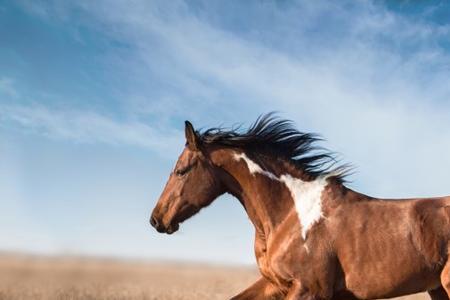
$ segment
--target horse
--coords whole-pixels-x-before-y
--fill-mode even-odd
[[[150,223],[160,233],[172,234],[179,229],[179,224],[194,215],[224,193],[228,193],[237,198],[244,208],[255,228],[254,250],[261,277],[255,283],[232,299],[237,300],[251,299],[324,300],[389,298],[427,291],[433,300],[449,299],[450,281],[449,241],[450,237],[450,197],[403,199],[380,199],[357,192],[346,186],[349,167],[338,163],[333,153],[317,145],[321,138],[317,135],[296,130],[292,121],[282,119],[271,114],[261,116],[247,130],[237,129],[212,128],[201,132],[195,130],[190,122],[185,121],[185,132],[186,144],[150,217]]]

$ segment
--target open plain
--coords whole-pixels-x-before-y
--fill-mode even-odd
[[[232,267],[187,263],[155,262],[133,261],[96,258],[64,257],[45,257],[11,254],[2,254],[0,258],[0,299],[10,300],[41,299],[69,299],[73,300],[84,299],[106,299],[191,300],[219,300],[227,299],[236,294],[254,281],[258,276],[257,271],[250,267]],[[429,299],[424,293],[402,298],[414,300]]]

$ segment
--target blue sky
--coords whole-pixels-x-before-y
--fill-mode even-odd
[[[0,249],[56,254],[61,253],[205,261],[227,263],[253,263],[253,228],[236,200],[228,196],[221,197],[213,205],[182,225],[180,232],[172,236],[158,235],[148,224],[149,215],[183,146],[183,121],[188,118],[197,127],[250,123],[261,113],[276,110],[284,117],[293,119],[300,130],[318,132],[326,138],[325,146],[340,153],[343,161],[353,163],[356,173],[350,177],[350,187],[374,196],[387,197],[433,196],[449,194],[450,142],[450,26],[448,2],[428,1],[371,2],[367,1],[137,1],[0,1]]]

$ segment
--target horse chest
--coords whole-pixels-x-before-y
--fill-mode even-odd
[[[270,258],[268,254],[268,247],[265,236],[257,236],[255,240],[255,253],[259,269],[262,275],[271,281],[277,283],[277,277],[274,271],[272,270]]]
[[[316,290],[323,294],[330,291],[322,291],[322,286],[326,286],[322,281],[327,279],[321,278],[320,274],[326,274],[325,269],[331,264],[328,260],[329,256],[325,253],[328,248],[324,246],[320,239],[316,239],[311,234],[309,238],[311,239],[310,248],[306,247],[300,231],[300,228],[293,217],[292,222],[288,219],[278,227],[267,239],[257,239],[255,246],[257,260],[261,274],[275,284],[282,292],[288,290],[294,280],[299,280],[311,290]],[[313,233],[317,233],[316,229]]]
[[[273,243],[267,241],[265,237],[257,237],[255,240],[255,253],[259,269],[261,274],[270,281],[277,285],[282,289],[287,284],[286,280],[286,276],[282,275],[279,269],[279,260],[281,252],[279,251],[274,251]]]
[[[298,267],[299,256],[304,255],[306,250],[302,245],[303,243],[297,231],[295,234],[288,234],[285,233],[273,235],[266,239],[257,239],[255,245],[255,251],[258,264],[261,274],[276,284],[282,289],[287,286],[294,276]]]

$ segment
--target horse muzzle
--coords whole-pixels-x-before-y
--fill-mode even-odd
[[[164,233],[171,234],[175,232],[179,229],[179,225],[178,223],[170,224],[167,226],[166,226],[154,216],[153,215],[150,219],[150,224],[160,233]]]

